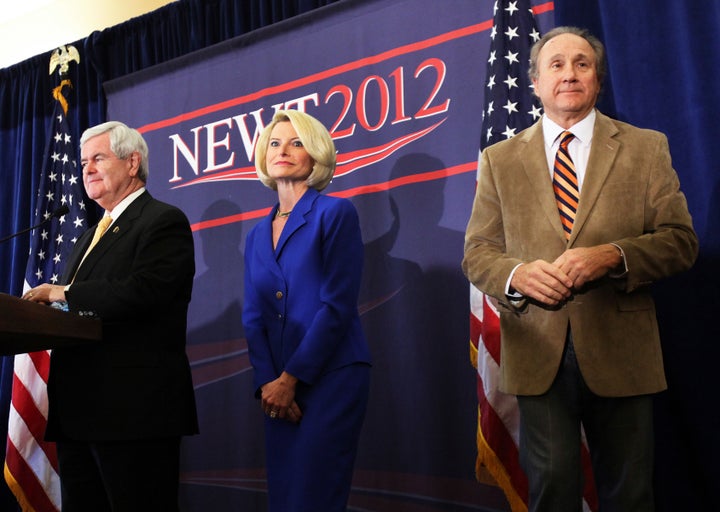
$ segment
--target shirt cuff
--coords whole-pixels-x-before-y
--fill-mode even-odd
[[[522,262],[513,268],[510,274],[506,283],[505,290],[505,294],[508,300],[515,306],[521,303],[525,298],[524,296],[515,290],[512,289],[510,284],[514,275],[516,271],[522,264]]]
[[[612,278],[621,278],[625,276],[629,271],[627,265],[626,257],[624,252],[622,248],[618,245],[611,242],[610,244],[617,248],[620,253],[622,261],[622,264],[614,269],[608,273],[608,276]]]

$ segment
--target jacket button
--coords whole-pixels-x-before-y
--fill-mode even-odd
[[[277,291],[276,293],[276,297],[277,299],[281,299],[283,298],[283,294],[282,291]]]

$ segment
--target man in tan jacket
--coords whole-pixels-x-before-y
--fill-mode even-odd
[[[605,73],[605,53],[602,43],[584,30],[559,26],[537,42],[531,53],[530,75],[545,112],[542,120],[512,138],[489,147],[482,153],[477,191],[466,235],[463,269],[471,283],[494,299],[500,312],[502,345],[501,391],[517,395],[521,414],[520,437],[521,463],[529,479],[530,511],[573,512],[582,510],[581,424],[587,437],[601,510],[642,512],[654,510],[652,486],[653,452],[652,394],[666,388],[655,309],[649,286],[654,281],[689,269],[697,257],[698,243],[664,135],[613,120],[594,109]],[[553,182],[556,155],[564,132],[570,132],[564,165],[576,176],[579,201],[566,197],[562,222]]]

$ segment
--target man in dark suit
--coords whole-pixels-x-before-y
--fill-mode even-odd
[[[655,309],[649,286],[654,281],[688,269],[697,257],[698,243],[685,199],[672,166],[666,137],[658,132],[640,129],[609,118],[594,110],[605,72],[603,44],[585,31],[569,27],[557,27],[538,41],[531,52],[530,76],[545,110],[542,120],[511,139],[486,148],[481,157],[477,192],[466,234],[463,270],[471,282],[495,300],[501,319],[501,391],[517,395],[521,415],[520,434],[521,462],[529,481],[530,511],[582,511],[581,424],[587,437],[601,510],[654,511],[652,486],[653,444],[652,394],[666,388]],[[573,200],[568,178],[563,192],[553,190],[556,154],[561,152],[562,170],[573,170],[580,201]]]
[[[103,208],[109,225],[96,243],[91,229],[78,240],[64,272],[63,285],[43,284],[25,293],[24,299],[47,303],[66,303],[70,312],[100,316],[104,335],[101,343],[53,350],[48,386],[49,408],[46,439],[57,442],[63,511],[169,511],[178,510],[179,456],[181,436],[198,433],[195,401],[190,369],[185,351],[187,310],[191,295],[194,266],[193,239],[187,218],[179,209],[156,200],[146,191],[148,148],[139,132],[115,121],[88,129],[80,139],[84,187],[89,197]]]

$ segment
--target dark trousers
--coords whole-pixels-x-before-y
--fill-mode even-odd
[[[520,429],[520,459],[529,481],[529,512],[578,512],[582,510],[583,473],[581,466],[581,424],[584,429],[589,448],[601,512],[653,512],[654,508],[652,483],[653,465],[653,434],[652,397],[648,395],[617,398],[600,397],[591,392],[581,375],[575,355],[572,338],[568,336],[563,361],[557,376],[548,392],[539,396],[517,396],[521,416]]]
[[[178,510],[179,464],[180,437],[155,440],[92,442],[59,441],[57,445],[63,512],[138,512],[151,511],[174,512]]]

